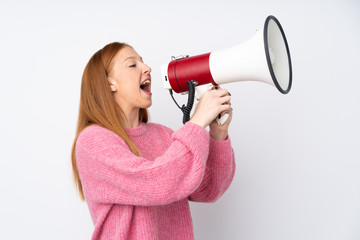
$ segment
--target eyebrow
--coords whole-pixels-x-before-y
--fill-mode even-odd
[[[124,62],[130,59],[137,59],[137,57],[133,56],[129,56],[131,57],[127,57],[123,62]],[[142,57],[140,57],[141,61],[143,61]]]

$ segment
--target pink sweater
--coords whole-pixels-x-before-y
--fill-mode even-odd
[[[192,222],[188,200],[202,202],[214,202],[224,193],[229,186],[233,178],[235,170],[235,163],[233,150],[229,138],[224,141],[214,141],[205,129],[188,121],[184,126],[175,132],[164,126],[153,123],[141,123],[138,128],[127,129],[128,134],[141,153],[142,158],[133,155],[123,140],[114,133],[98,125],[92,125],[83,130],[79,136],[76,145],[76,156],[78,168],[88,206],[95,228],[91,239],[137,239],[165,239],[180,240],[194,239]]]

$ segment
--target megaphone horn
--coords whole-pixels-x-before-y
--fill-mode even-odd
[[[276,87],[282,94],[286,94],[290,91],[292,83],[292,67],[290,53],[285,34],[278,20],[273,16],[268,16],[261,31],[258,31],[252,38],[245,42],[227,49],[199,55],[189,57],[187,56],[174,59],[168,63],[161,66],[161,71],[164,87],[169,90],[179,93],[188,91],[192,93],[191,86],[186,82],[191,80],[194,84],[198,86],[210,83],[214,85],[219,85],[232,82],[247,81],[258,81],[270,84]]]

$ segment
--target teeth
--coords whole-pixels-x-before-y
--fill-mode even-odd
[[[147,85],[151,83],[151,81],[149,80],[144,81],[141,85],[142,87]]]

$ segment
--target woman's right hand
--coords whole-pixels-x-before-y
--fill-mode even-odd
[[[200,99],[196,106],[195,111],[190,121],[201,126],[205,128],[207,126],[222,112],[227,111],[231,111],[230,102],[231,98],[227,90],[219,88],[217,89],[213,88],[204,94]]]

